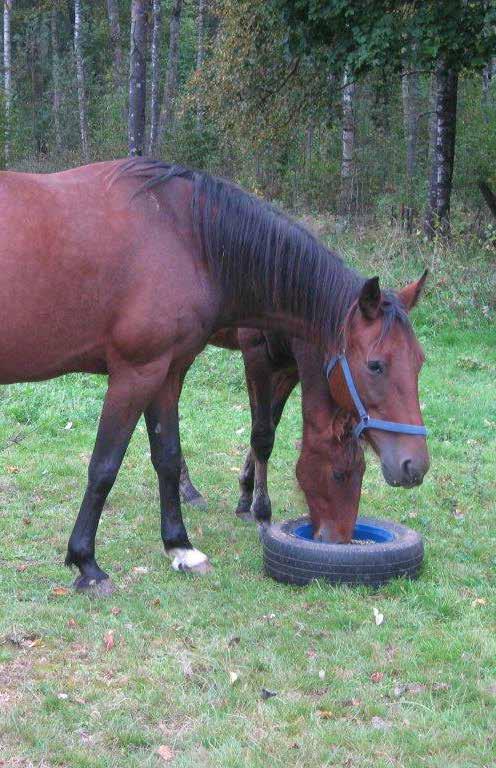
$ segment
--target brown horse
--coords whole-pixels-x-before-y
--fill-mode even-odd
[[[144,413],[160,491],[162,540],[177,569],[206,571],[209,560],[191,546],[182,519],[179,497],[180,457],[178,402],[185,373],[210,336],[221,328],[232,326],[256,327],[284,332],[316,342],[329,356],[345,347],[361,395],[371,414],[421,425],[416,383],[422,357],[405,312],[418,286],[412,285],[398,295],[380,293],[377,279],[363,280],[303,228],[263,202],[227,182],[205,174],[140,158],[91,165],[48,176],[2,172],[0,187],[0,383],[41,380],[75,371],[109,374],[109,382],[88,475],[87,489],[68,546],[66,564],[79,567],[78,588],[109,587],[108,577],[95,560],[95,537],[104,502],[113,484],[138,419]],[[373,428],[366,436],[380,456],[387,479],[398,484],[421,480],[429,464],[425,440],[418,436],[384,433]],[[329,377],[329,388],[337,404],[352,411],[353,405],[339,369]],[[371,368],[371,350],[381,369]],[[346,336],[338,335],[345,320]]]
[[[250,447],[239,478],[240,496],[236,511],[237,517],[265,524],[271,521],[271,504],[267,483],[267,466],[273,448],[276,430],[288,398],[299,381],[302,388],[303,440],[295,474],[306,498],[314,530],[314,537],[324,541],[347,542],[351,539],[358,513],[365,462],[362,444],[353,434],[354,416],[338,406],[330,395],[325,379],[321,374],[326,361],[319,349],[297,338],[291,338],[285,334],[249,329],[232,328],[219,331],[208,341],[212,345],[242,352],[252,420]],[[204,505],[204,499],[192,483],[183,457],[180,488],[182,499],[188,503]],[[418,291],[412,298],[410,305],[418,299]]]
[[[236,511],[238,517],[264,524],[271,521],[271,505],[267,482],[267,467],[274,443],[275,433],[289,395],[300,380],[302,387],[303,434],[301,453],[297,465],[296,475],[305,496],[314,528],[314,537],[326,541],[345,542],[350,540],[357,517],[365,464],[362,443],[352,435],[353,416],[338,407],[329,394],[329,389],[322,373],[324,362],[322,354],[316,347],[300,340],[276,333],[249,329],[225,329],[214,335],[208,342],[213,345],[242,352],[252,418],[251,445],[239,478],[240,496]],[[205,504],[202,496],[192,483],[183,457],[180,488],[183,501],[200,505]]]

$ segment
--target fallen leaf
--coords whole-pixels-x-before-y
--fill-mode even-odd
[[[472,607],[480,606],[478,605],[483,606],[487,605],[487,601],[485,598],[479,597],[475,599],[471,602]]]
[[[361,699],[352,698],[350,699],[344,700],[342,703],[343,706],[348,707],[357,707],[361,706]]]
[[[70,589],[66,587],[58,586],[60,587],[54,587],[51,592],[52,597],[60,597],[65,596],[70,593]]]
[[[111,609],[111,614],[115,616],[117,616],[121,614],[122,610],[121,608],[117,606],[113,606]]]
[[[170,762],[174,758],[175,754],[174,750],[170,746],[166,745],[161,745],[157,750],[158,756],[165,762]]]
[[[5,468],[6,472],[10,474],[16,474],[20,472],[20,470],[18,466],[11,465],[7,465]]]
[[[149,568],[144,566],[136,566],[132,568],[132,572],[136,574],[146,574],[149,572]]]
[[[392,723],[378,716],[374,716],[371,721],[371,724],[373,728],[382,730],[386,730],[392,728]]]
[[[277,692],[262,687],[261,692],[261,696],[262,700],[266,700],[273,697],[277,696]]]
[[[27,564],[18,564],[20,565],[16,566],[16,571],[19,572],[24,572],[27,570],[28,566]]]
[[[158,607],[161,605],[161,601],[159,597],[153,599],[151,604],[152,604],[153,607]]]
[[[229,673],[229,677],[231,685],[232,685],[238,680],[239,676],[239,674],[238,673],[234,671],[230,671]]]
[[[69,618],[67,622],[67,626],[70,628],[75,628],[77,625],[77,623],[75,619],[73,618]]]
[[[432,690],[437,691],[446,691],[450,689],[451,687],[452,686],[448,683],[442,682],[437,682],[439,683],[434,683],[433,687],[432,685]]]
[[[384,615],[375,607],[374,606],[373,611],[374,617],[376,625],[378,626],[382,624],[384,620]]]
[[[27,526],[31,525],[32,522],[30,518],[28,517],[24,517],[22,521],[25,526]]]
[[[113,649],[115,645],[114,631],[112,630],[108,630],[105,634],[103,640],[104,646],[106,651],[109,651]]]
[[[319,717],[323,719],[330,719],[334,716],[333,715],[332,711],[323,709],[319,709],[318,712]]]
[[[373,683],[377,683],[381,682],[384,678],[384,673],[380,671],[374,671],[370,676],[370,678]]]

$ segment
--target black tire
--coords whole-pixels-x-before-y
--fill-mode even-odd
[[[316,579],[322,579],[334,584],[381,586],[396,577],[416,578],[420,570],[424,551],[422,538],[417,532],[395,522],[370,518],[359,518],[358,523],[386,530],[393,540],[379,543],[355,544],[329,544],[298,537],[294,532],[296,528],[309,523],[308,517],[274,524],[261,532],[265,573],[278,581],[295,585],[305,585]]]

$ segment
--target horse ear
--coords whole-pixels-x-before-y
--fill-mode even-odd
[[[399,291],[399,297],[408,312],[417,304],[428,274],[428,270],[426,269],[418,281],[409,284]]]
[[[379,284],[379,277],[376,276],[367,280],[363,286],[358,301],[358,305],[364,317],[369,320],[375,320],[378,316],[381,300],[381,292]]]

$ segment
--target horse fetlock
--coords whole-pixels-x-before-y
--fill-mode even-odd
[[[271,510],[271,503],[270,498],[267,493],[263,492],[255,494],[251,507],[251,512],[254,518],[258,522],[270,522],[272,513]]]

